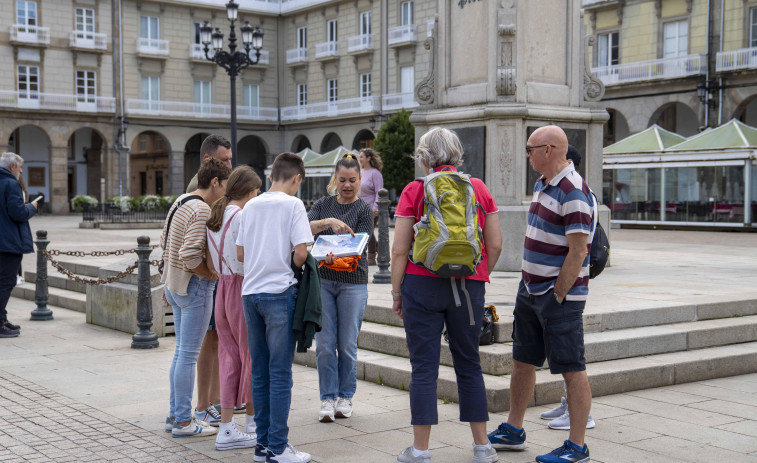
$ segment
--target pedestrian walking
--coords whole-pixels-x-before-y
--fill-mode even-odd
[[[233,170],[227,182],[225,194],[213,204],[210,218],[207,223],[209,249],[212,263],[219,276],[216,290],[214,309],[218,342],[221,418],[219,432],[216,438],[216,449],[221,450],[255,447],[256,441],[251,382],[251,362],[247,337],[247,331],[242,304],[243,263],[237,259],[236,242],[239,234],[240,212],[246,203],[257,195],[262,184],[261,180],[250,166],[240,166]],[[246,414],[244,432],[239,430],[233,418],[234,410],[244,407]]]
[[[591,406],[591,393],[585,366],[582,314],[588,294],[589,268],[589,253],[593,224],[593,201],[588,186],[566,158],[568,143],[564,130],[556,126],[545,126],[534,131],[527,141],[526,153],[533,169],[542,174],[535,184],[529,214],[524,246],[522,273],[514,310],[513,351],[513,370],[510,381],[510,408],[508,419],[488,435],[492,445],[499,449],[519,450],[526,448],[526,433],[523,427],[525,412],[534,391],[536,369],[547,359],[551,373],[562,374],[567,385],[567,401],[570,412],[569,438],[554,451],[537,457],[536,462],[544,463],[589,462],[589,448],[584,442],[586,426]]]
[[[378,197],[378,193],[384,186],[381,171],[383,167],[383,162],[378,152],[369,148],[365,148],[359,151],[359,157],[361,172],[361,177],[360,198],[371,206],[373,213],[373,227],[368,244],[368,265],[376,265],[377,249],[377,242],[375,234],[375,229],[378,223],[378,208],[377,203]]]
[[[20,326],[10,322],[7,317],[7,305],[13,289],[18,282],[17,278],[23,255],[34,252],[31,231],[28,221],[37,213],[37,203],[25,204],[22,188],[19,182],[23,171],[23,158],[17,154],[5,151],[0,157],[0,198],[2,198],[2,207],[0,207],[0,230],[3,237],[0,241],[0,338],[18,337],[20,333]]]
[[[298,290],[293,267],[303,267],[308,255],[307,246],[313,241],[304,205],[301,200],[295,197],[305,175],[303,160],[294,153],[281,153],[275,158],[270,175],[272,184],[268,191],[250,200],[243,208],[237,244],[237,258],[245,263],[242,295],[252,367],[253,401],[255,405],[255,422],[257,426],[257,443],[254,454],[254,460],[282,463],[305,463],[310,461],[310,455],[296,450],[288,441],[288,421],[293,382],[292,376],[295,342],[293,329],[294,313]]]
[[[417,163],[429,177],[425,182],[413,181],[404,188],[397,207],[391,268],[393,311],[403,319],[412,370],[409,388],[413,445],[405,449],[397,458],[398,463],[430,463],[431,457],[428,449],[432,425],[438,424],[437,385],[442,330],[446,323],[449,336],[449,346],[453,359],[458,387],[460,421],[469,422],[474,441],[473,462],[497,462],[497,455],[487,439],[486,424],[489,418],[485,388],[478,350],[484,307],[485,284],[501,252],[502,242],[496,204],[490,192],[481,180],[458,175],[457,169],[463,162],[463,149],[459,139],[452,131],[435,127],[421,137],[414,154]],[[459,254],[471,253],[474,241],[478,246],[477,258],[469,263],[470,276],[451,279],[440,274],[456,265],[453,261],[444,262],[434,273],[418,261],[419,239],[423,230],[430,230],[429,220],[434,220],[438,231],[442,222],[448,231],[461,229],[468,240],[458,250]],[[433,214],[425,204],[427,199],[426,186],[431,184],[431,178],[445,180],[461,188],[438,196],[447,201],[444,209],[462,207],[456,217]],[[446,239],[439,234],[440,243]],[[479,225],[484,232],[478,234]],[[413,259],[408,258],[412,249]],[[455,217],[463,218],[461,223]]]
[[[322,314],[322,330],[316,333],[316,357],[321,405],[319,416],[320,422],[332,422],[336,418],[349,418],[353,411],[352,399],[357,388],[357,342],[368,297],[368,263],[365,250],[353,271],[338,271],[325,266],[320,267]],[[312,233],[318,236],[351,233],[373,233],[374,215],[370,205],[358,196],[361,191],[361,166],[356,155],[348,152],[337,163],[328,189],[330,194],[316,201],[308,213]],[[326,259],[326,264],[333,264],[333,256]]]
[[[198,189],[188,194],[181,195],[172,206],[161,236],[165,266],[161,281],[165,284],[165,298],[173,310],[176,345],[169,373],[170,391],[169,415],[166,419],[166,432],[172,432],[173,437],[184,437],[215,434],[217,430],[194,416],[191,405],[195,375],[195,366],[211,315],[213,290],[218,276],[215,270],[208,267],[207,252],[206,223],[211,213],[209,204],[223,196],[230,169],[221,161],[213,159],[203,161],[198,174]]]

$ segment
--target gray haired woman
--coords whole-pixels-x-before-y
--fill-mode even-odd
[[[396,221],[391,263],[393,311],[403,319],[412,367],[410,390],[411,423],[414,428],[414,445],[407,448],[396,458],[398,463],[431,462],[428,450],[431,426],[438,423],[436,383],[439,365],[441,334],[446,323],[458,386],[460,420],[470,423],[474,441],[474,463],[497,462],[497,456],[487,437],[486,424],[488,417],[486,395],[478,349],[484,306],[485,284],[501,252],[502,242],[497,206],[490,192],[481,180],[471,177],[476,202],[481,206],[478,210],[478,222],[483,231],[483,256],[473,275],[465,277],[464,285],[458,277],[453,284],[462,291],[466,289],[470,296],[470,308],[473,312],[474,324],[469,323],[469,310],[456,306],[450,279],[436,275],[422,266],[409,261],[408,255],[414,239],[414,225],[421,220],[424,210],[424,184],[414,180],[403,189],[395,215]],[[422,136],[415,151],[415,158],[419,166],[428,174],[441,171],[456,171],[463,161],[463,148],[455,132],[442,128],[434,128]]]

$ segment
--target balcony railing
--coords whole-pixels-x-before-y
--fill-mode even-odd
[[[190,48],[189,54],[191,60],[200,61],[206,61],[205,53],[203,44],[191,43]],[[209,47],[209,56],[214,56],[214,51],[212,47]]]
[[[81,31],[71,31],[69,39],[70,47],[82,49],[103,50],[107,50],[107,34]]]
[[[260,58],[257,64],[255,65],[268,65],[270,61],[270,52],[267,50],[261,50],[260,53]],[[254,61],[255,57],[255,50],[253,49],[252,48],[249,54],[250,58]]]
[[[369,51],[373,49],[372,40],[372,34],[363,34],[362,35],[354,36],[348,38],[348,53],[358,53],[362,51]]]
[[[115,98],[84,95],[77,95],[55,94],[27,91],[12,91],[0,90],[0,107],[7,107],[29,109],[85,112],[98,112],[113,113],[115,110]]]
[[[592,72],[607,85],[615,85],[627,83],[663,79],[681,78],[705,73],[707,63],[706,55],[690,55],[681,57],[653,60],[593,68]]]
[[[10,41],[13,42],[29,44],[46,45],[50,43],[50,29],[46,27],[18,24],[14,24],[10,26]]]
[[[152,55],[167,56],[169,55],[169,41],[167,40],[143,38],[137,38],[137,53],[140,54]]]
[[[287,50],[286,55],[286,60],[287,64],[291,64],[304,63],[308,61],[307,52],[307,48],[296,48]]]
[[[322,59],[327,58],[334,57],[338,56],[338,41],[330,41],[316,44],[315,59]]]
[[[220,119],[224,120],[230,117],[231,111],[230,105],[212,104],[207,104],[187,102],[129,99],[126,102],[126,112],[133,115],[152,116],[187,118]],[[237,106],[237,115],[240,119],[276,121],[278,116],[278,110],[274,108],[254,107],[241,107]]]
[[[415,108],[420,105],[414,100],[414,93],[410,92],[408,93],[387,94],[383,96],[382,103],[383,111],[392,111],[394,110]]]
[[[299,120],[320,117],[333,117],[351,114],[371,113],[379,111],[379,96],[372,97],[355,98],[340,100],[333,102],[323,102],[304,105],[284,107],[281,108],[281,120]]]
[[[757,47],[753,47],[751,48],[747,48],[729,51],[718,52],[716,56],[716,71],[719,72],[746,69],[757,69]]]
[[[417,41],[416,27],[413,23],[409,25],[401,26],[388,29],[388,46],[398,46],[411,44]]]

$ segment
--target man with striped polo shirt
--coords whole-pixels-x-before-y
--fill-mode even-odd
[[[533,169],[543,175],[536,182],[529,214],[523,254],[522,275],[514,310],[513,349],[513,367],[510,392],[510,409],[508,420],[488,435],[492,444],[497,449],[520,450],[526,448],[526,434],[523,428],[524,415],[534,391],[536,370],[547,358],[551,373],[563,375],[567,385],[571,424],[569,438],[562,446],[547,454],[538,456],[535,461],[543,463],[589,462],[589,450],[584,441],[586,424],[591,405],[591,392],[585,368],[582,315],[588,294],[590,242],[593,231],[593,198],[587,185],[567,159],[568,140],[563,130],[555,125],[536,129],[528,139],[526,153]]]

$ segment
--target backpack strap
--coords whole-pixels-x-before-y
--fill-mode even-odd
[[[175,213],[178,209],[180,207],[184,204],[192,200],[203,200],[202,196],[196,195],[191,195],[184,198],[180,201],[178,203],[169,216],[166,229],[166,232],[163,244],[163,248],[165,251],[170,230],[172,219]]]
[[[471,301],[469,293],[465,287],[465,278],[460,278],[461,284],[461,289],[465,297],[468,308],[470,324],[471,326],[475,325],[475,319]],[[450,280],[451,285],[454,299],[456,307],[461,307],[461,302],[457,287],[455,283],[455,277],[451,277]]]
[[[219,258],[219,271],[222,275],[224,263],[229,270],[230,274],[234,274],[232,270],[228,263],[223,256],[223,252],[224,248],[226,234],[233,219],[236,214],[242,210],[238,207],[231,215],[225,225],[221,235],[220,247],[216,245],[215,241],[212,237],[209,230],[207,234],[209,241],[218,254]]]
[[[590,188],[591,195],[592,195],[594,200],[593,209],[594,214],[593,221],[593,227],[591,231],[591,238],[590,243],[593,242],[594,234],[596,233],[598,222],[598,200],[596,196],[592,190]]]

